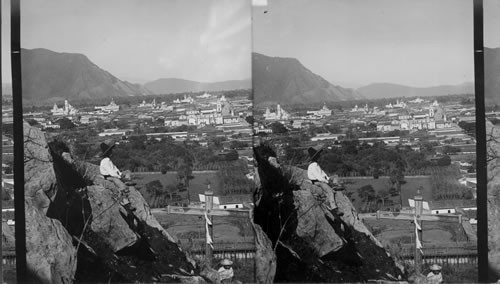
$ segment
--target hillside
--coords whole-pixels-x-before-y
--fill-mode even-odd
[[[23,99],[30,101],[52,101],[64,99],[88,99],[107,98],[121,96],[147,95],[151,93],[139,85],[132,84],[126,81],[122,81],[93,63],[84,54],[62,53],[55,52],[45,49],[37,48],[39,49],[22,49],[21,53],[22,73],[22,81]]]
[[[168,94],[188,92],[200,92],[205,91],[209,92],[218,91],[230,90],[245,89],[251,89],[251,80],[234,80],[218,82],[213,82],[209,83],[193,81],[175,78],[163,78],[145,84],[144,87],[151,91],[152,93],[157,94]]]
[[[352,90],[333,85],[320,76],[314,73],[305,67],[295,58],[291,58],[271,57],[256,53],[253,53],[252,60],[252,70],[254,94],[254,104],[273,103],[315,103],[359,99],[363,97],[360,94]]]
[[[500,101],[500,48],[488,48],[484,47],[484,56],[485,78],[485,99],[486,103],[491,102],[498,104]]]
[[[458,85],[446,85],[430,87],[420,88],[388,83],[375,83],[357,89],[355,90],[367,98],[372,99],[404,97],[418,97],[443,96],[453,94],[466,94],[464,93],[473,94],[474,92],[474,83],[466,83]]]

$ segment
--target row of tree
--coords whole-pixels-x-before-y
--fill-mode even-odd
[[[434,200],[443,200],[466,199],[472,199],[474,195],[471,189],[464,185],[460,184],[458,180],[461,176],[458,169],[454,167],[449,167],[437,174],[432,174],[430,180],[432,188],[432,195]]]

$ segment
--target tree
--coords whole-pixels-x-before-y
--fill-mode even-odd
[[[162,196],[164,192],[162,183],[158,180],[153,180],[145,185],[146,191],[148,194],[152,196],[152,198],[151,207],[154,208],[158,205],[158,201]]]
[[[437,161],[437,165],[440,166],[449,166],[451,163],[451,159],[448,155],[444,155],[443,157],[438,160]]]
[[[450,154],[455,154],[461,151],[460,148],[449,145],[445,145],[443,148],[443,154],[447,155]]]
[[[390,180],[393,185],[397,191],[399,195],[400,199],[400,205],[402,208],[402,203],[401,185],[405,183],[404,177],[404,173],[402,168],[398,167],[393,167],[393,168],[390,172]]]
[[[251,125],[253,125],[254,121],[254,120],[253,116],[249,116],[245,117],[245,120]]]
[[[34,119],[28,119],[27,121],[30,126],[37,126],[39,125],[38,121],[37,121]]]
[[[376,196],[375,191],[372,185],[366,185],[358,189],[358,195],[363,202],[365,203],[363,207],[365,209],[362,211],[366,211],[368,207],[368,205],[372,202],[375,197]]]
[[[237,151],[233,150],[231,151],[227,154],[225,156],[225,160],[228,161],[234,161],[238,160],[239,157]]]
[[[170,200],[173,200],[173,194],[177,192],[178,190],[177,186],[173,184],[168,184],[165,188],[165,190],[169,195]]]
[[[379,190],[377,194],[382,202],[382,206],[385,207],[385,199],[390,196],[390,190],[386,188],[382,188],[384,189]]]
[[[75,124],[69,119],[65,117],[62,117],[55,122],[60,125],[60,129],[64,130],[69,129],[73,129],[75,126]]]
[[[288,131],[284,125],[282,123],[278,122],[273,122],[270,126],[271,130],[272,128],[273,133],[278,134],[286,133]]]
[[[187,191],[187,195],[188,203],[190,203],[189,185],[189,181],[195,177],[192,174],[192,164],[190,160],[185,158],[179,158],[178,160],[177,175],[180,183],[184,186]]]

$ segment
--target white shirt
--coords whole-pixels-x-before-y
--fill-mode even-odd
[[[318,180],[318,181],[327,183],[329,182],[329,178],[327,174],[322,170],[318,163],[314,162],[312,162],[308,167],[308,178],[311,180]]]
[[[230,269],[225,269],[224,266],[221,266],[218,271],[218,273],[220,276],[220,280],[222,281],[227,279],[231,279],[234,275],[232,267],[228,268]]]
[[[100,165],[100,173],[105,176],[110,176],[114,177],[121,178],[121,173],[118,169],[113,163],[110,158],[106,157],[107,158],[102,159]]]
[[[442,283],[443,279],[442,280],[442,275],[441,273],[435,274],[431,271],[427,276],[427,280],[432,284],[437,284]]]

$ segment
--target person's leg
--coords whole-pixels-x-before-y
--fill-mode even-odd
[[[127,187],[119,178],[113,177],[109,177],[106,179],[114,183],[120,193],[126,189],[127,189]]]
[[[128,186],[123,183],[119,178],[113,177],[109,177],[106,179],[112,182],[113,182],[118,189],[119,194],[123,195],[122,196],[122,200],[120,202],[121,205],[130,207],[132,209],[131,203],[128,197],[128,191],[129,193]]]
[[[315,184],[322,188],[323,193],[326,197],[329,205],[332,210],[336,209],[337,207],[334,196],[334,192],[333,191],[327,184],[322,182],[319,182]]]

